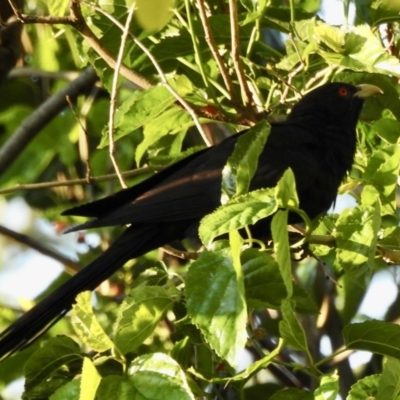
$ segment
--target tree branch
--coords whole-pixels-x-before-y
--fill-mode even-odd
[[[81,178],[79,179],[70,180],[64,181],[50,182],[46,182],[31,184],[20,184],[13,187],[8,188],[4,189],[0,189],[0,195],[14,193],[18,191],[27,190],[34,190],[47,189],[51,188],[60,187],[80,185],[84,185],[88,184],[87,178]],[[146,173],[159,171],[163,167],[155,167],[150,166],[124,172],[123,173],[125,178],[139,176]],[[117,174],[110,174],[97,177],[91,177],[90,180],[91,183],[96,183],[113,180],[118,178]]]
[[[40,131],[47,124],[68,105],[66,98],[68,96],[71,100],[75,100],[79,95],[88,91],[93,86],[97,79],[97,77],[93,69],[89,67],[75,80],[67,85],[64,89],[47,99],[35,112],[25,119],[4,145],[0,149],[0,175],[4,173],[13,163],[23,151],[30,142]]]
[[[231,97],[231,102],[236,102],[236,96],[233,84],[227,68],[219,52],[213,36],[212,30],[207,17],[205,9],[204,0],[197,0],[197,4],[199,9],[200,20],[201,19],[205,34],[205,38],[213,56],[216,61],[222,77],[224,81],[226,87]]]
[[[245,106],[247,107],[248,111],[252,112],[252,96],[247,84],[245,75],[240,61],[239,46],[239,34],[237,12],[237,7],[236,0],[229,0],[230,23],[231,27],[231,55],[232,59],[240,85]]]
[[[46,247],[40,242],[24,234],[19,233],[0,225],[0,233],[13,239],[18,242],[31,248],[46,256],[50,257],[61,263],[68,268],[71,272],[76,273],[81,269],[81,266],[67,257]]]
[[[114,122],[117,100],[118,77],[121,66],[129,30],[135,8],[135,3],[133,3],[129,9],[127,18],[125,24],[122,31],[121,42],[119,48],[116,66],[114,71],[110,96],[109,119],[108,125],[109,145],[109,155],[115,171],[119,179],[120,183],[123,188],[127,188],[127,185],[120,170],[119,166],[117,162],[115,152],[114,129]]]

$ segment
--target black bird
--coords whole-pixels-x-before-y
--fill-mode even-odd
[[[28,345],[69,310],[80,292],[94,289],[115,272],[127,261],[173,241],[180,240],[196,232],[200,219],[220,206],[222,171],[238,140],[239,133],[210,148],[198,152],[176,163],[137,185],[100,200],[67,210],[62,214],[90,217],[94,219],[70,230],[109,226],[131,224],[124,232],[105,252],[39,303],[0,334],[0,357],[4,357]],[[340,183],[352,166],[356,145],[356,126],[364,98],[381,91],[378,87],[371,85],[354,86],[346,83],[330,83],[313,90],[296,104],[285,121],[272,124],[270,134],[258,161],[258,169],[251,183],[251,190],[275,186],[284,171],[289,167],[294,171],[300,206],[311,219],[326,212],[335,200]]]

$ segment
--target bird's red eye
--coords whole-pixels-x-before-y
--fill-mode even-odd
[[[340,89],[339,87],[338,93],[340,96],[345,97],[348,95],[348,90],[346,88],[342,87]]]

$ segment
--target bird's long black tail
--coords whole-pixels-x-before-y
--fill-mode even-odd
[[[102,254],[87,266],[63,284],[47,297],[3,331],[0,335],[0,360],[16,351],[25,347],[46,331],[53,324],[70,310],[78,293],[87,290],[93,290],[122,266],[126,261],[144,254],[167,243],[176,238],[170,236],[172,232],[165,232],[157,226],[149,226],[143,227],[130,227]]]

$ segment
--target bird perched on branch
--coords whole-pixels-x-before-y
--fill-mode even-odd
[[[71,309],[77,295],[84,290],[93,290],[121,267],[127,261],[166,244],[186,237],[196,231],[200,220],[220,206],[222,171],[242,132],[227,139],[217,145],[198,152],[176,163],[137,185],[100,200],[70,209],[62,214],[90,217],[90,221],[70,230],[74,231],[89,228],[131,224],[124,232],[105,252],[39,303],[0,334],[0,358],[28,345]],[[351,168],[356,146],[356,125],[365,98],[382,90],[372,85],[356,86],[344,83],[330,83],[311,91],[295,105],[285,121],[272,124],[270,134],[258,161],[258,167],[251,183],[250,190],[275,186],[285,170],[290,166],[295,177],[300,207],[311,219],[324,214],[335,200],[340,183]]]

